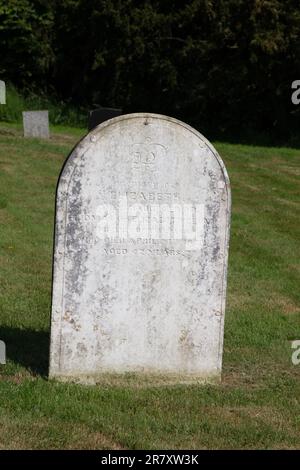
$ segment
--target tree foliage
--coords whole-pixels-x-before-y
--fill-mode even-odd
[[[37,87],[45,91],[54,90],[60,99],[70,100],[79,105],[104,105],[121,107],[126,111],[149,111],[168,114],[183,119],[211,135],[242,135],[248,132],[264,132],[287,139],[300,125],[299,110],[291,104],[291,82],[300,78],[300,6],[298,0],[152,0],[51,0],[0,0],[0,21],[1,75],[20,87]]]

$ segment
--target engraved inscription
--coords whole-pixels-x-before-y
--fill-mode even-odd
[[[165,156],[167,152],[167,148],[163,145],[159,143],[152,142],[150,138],[146,138],[145,142],[140,142],[132,144],[129,148],[130,161],[134,169],[152,169],[156,159]]]
[[[125,194],[129,201],[139,201],[141,202],[146,201],[153,202],[155,201],[160,202],[164,202],[179,201],[179,194],[171,192],[156,192],[152,191],[152,192],[134,190],[129,190],[125,192]],[[113,201],[118,199],[119,197],[123,196],[123,193],[116,191],[108,191],[107,193],[109,198]]]

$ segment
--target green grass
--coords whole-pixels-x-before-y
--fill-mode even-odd
[[[121,448],[169,448],[207,449],[217,448],[300,448],[300,367],[291,364],[291,339],[300,339],[300,295],[299,234],[300,198],[299,189],[300,151],[294,149],[253,147],[215,143],[230,174],[233,196],[233,209],[230,250],[223,375],[222,384],[217,386],[144,386],[135,382],[107,383],[93,387],[59,383],[47,380],[51,288],[51,273],[55,188],[59,172],[68,153],[84,133],[83,129],[55,128],[50,141],[23,139],[19,126],[1,123],[0,131],[0,338],[7,343],[8,363],[0,368],[0,448]]]
[[[6,106],[0,105],[0,121],[5,121],[11,123],[22,123],[22,111],[42,110],[46,108],[49,112],[49,117],[50,123],[57,125],[84,126],[87,125],[87,109],[81,108],[75,108],[72,104],[60,101],[56,98],[50,98],[44,94],[37,95],[31,91],[18,91],[12,84],[8,83],[6,87]]]

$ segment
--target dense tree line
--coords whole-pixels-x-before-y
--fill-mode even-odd
[[[268,132],[272,136],[286,139],[300,131],[300,108],[291,103],[291,82],[300,78],[300,0],[116,0],[0,0],[0,77],[10,81],[21,89],[41,90],[73,103],[89,107],[97,105],[122,107],[125,111],[149,111],[167,114],[183,119],[211,136],[240,136],[252,133]]]

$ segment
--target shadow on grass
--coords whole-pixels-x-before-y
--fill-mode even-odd
[[[40,375],[44,377],[48,374],[49,352],[50,333],[43,331],[37,331],[29,329],[24,329],[12,328],[5,326],[0,326],[0,339],[6,343],[6,359],[14,362],[14,363],[26,368],[36,375]]]

